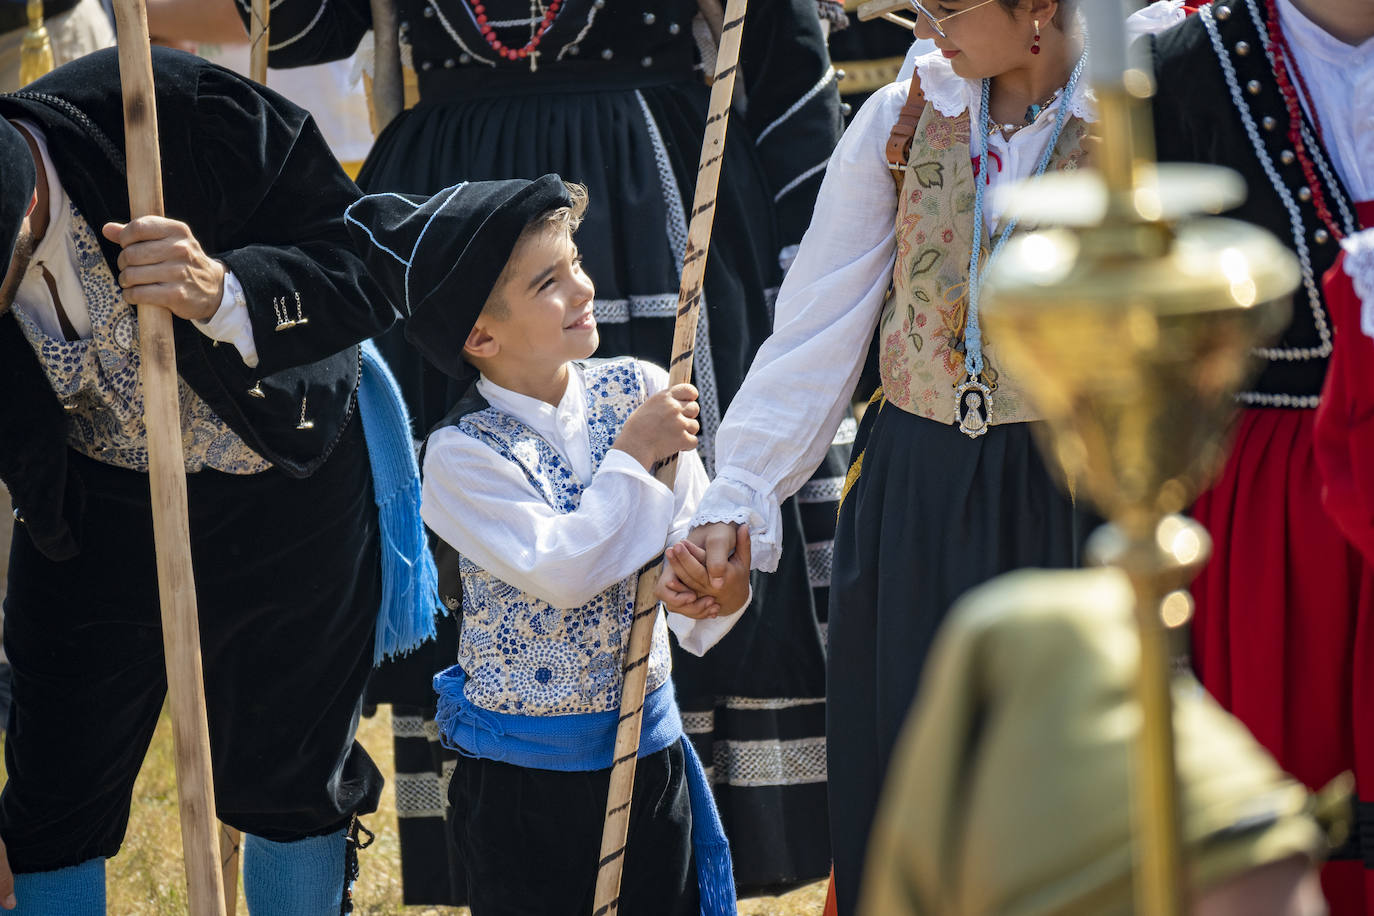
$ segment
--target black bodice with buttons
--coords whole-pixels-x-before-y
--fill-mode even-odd
[[[1339,242],[1324,227],[1289,135],[1290,119],[1254,16],[1263,15],[1264,3],[1257,4],[1254,15],[1246,0],[1213,3],[1212,15],[1221,56],[1200,14],[1153,39],[1159,91],[1153,104],[1159,159],[1224,165],[1239,172],[1247,185],[1247,199],[1229,215],[1262,226],[1306,260],[1308,283],[1318,295],[1315,307],[1307,284],[1300,285],[1294,294],[1292,320],[1279,342],[1265,353],[1264,369],[1250,391],[1241,393],[1241,402],[1251,406],[1314,407],[1323,384],[1332,338],[1325,307],[1319,298],[1322,277],[1339,255]],[[1353,203],[1335,175],[1321,177],[1324,197],[1335,212],[1341,202],[1353,214]],[[1274,173],[1270,175],[1255,148],[1256,139]],[[1309,121],[1304,120],[1308,136],[1320,136]],[[1284,197],[1296,211],[1296,226]]]
[[[470,98],[474,92],[542,91],[561,86],[573,91],[595,89],[600,81],[658,83],[691,77],[696,60],[690,24],[698,8],[694,0],[643,0],[641,4],[610,3],[605,0],[564,0],[552,23],[526,57],[510,61],[489,43],[478,23],[477,0],[399,0],[398,11],[403,44],[409,45],[423,100],[433,101],[451,93]],[[507,49],[525,49],[536,34],[548,7],[546,0],[488,0],[480,5],[496,39]]]

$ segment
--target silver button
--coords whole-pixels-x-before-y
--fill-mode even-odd
[[[431,70],[433,65],[431,61],[426,60],[421,63],[421,71],[427,71]]]
[[[606,0],[594,0],[594,7],[599,10],[604,8],[606,4]]]
[[[613,58],[614,54],[613,50],[609,48],[602,50],[601,55],[602,59],[606,60],[610,60]]]
[[[651,67],[653,63],[653,59],[649,56],[645,56],[645,57],[641,59],[641,66],[646,68]]]
[[[451,58],[447,58],[444,62],[444,69],[450,69],[454,68],[456,64],[455,60]]]
[[[574,55],[580,54],[580,46],[576,44],[572,44],[567,46],[567,50],[569,54]]]
[[[21,524],[25,524],[26,521],[19,508],[15,507],[12,511],[13,516],[16,521]]]
[[[1323,228],[1320,228],[1314,234],[1314,240],[1319,244],[1326,244],[1329,240],[1330,236],[1327,230]]]
[[[653,12],[645,12],[642,17],[642,20],[645,25],[653,25],[657,19]]]
[[[1231,14],[1230,6],[1222,5],[1216,7],[1214,11],[1215,18],[1222,21],[1229,19]]]
[[[853,107],[850,103],[842,102],[840,108],[842,116],[847,118],[852,113]]]
[[[423,11],[424,18],[433,18],[434,14],[434,7],[426,6]]]
[[[676,35],[680,33],[681,28],[679,23],[673,21],[668,27],[668,31],[670,35]]]
[[[472,59],[471,55],[467,53],[461,53],[459,60],[460,64],[466,65],[471,63]]]
[[[1277,122],[1275,118],[1271,116],[1265,116],[1262,120],[1262,125],[1266,131],[1273,131],[1277,125]]]
[[[1280,161],[1285,165],[1290,165],[1294,163],[1296,159],[1295,153],[1291,149],[1286,149],[1280,152]]]
[[[1312,196],[1312,190],[1308,187],[1303,187],[1298,190],[1297,195],[1299,199],[1305,202],[1311,200]]]
[[[1246,86],[1247,91],[1252,95],[1258,95],[1262,89],[1261,83],[1257,80],[1250,80]]]
[[[1250,46],[1248,42],[1243,41],[1239,41],[1234,45],[1235,53],[1239,56],[1247,56],[1250,50]]]

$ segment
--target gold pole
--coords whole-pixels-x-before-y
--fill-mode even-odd
[[[1013,191],[1006,212],[1047,227],[1013,238],[987,270],[983,299],[985,327],[1046,422],[1035,426],[1046,450],[1112,524],[1095,533],[1088,547],[1097,560],[1123,568],[1134,587],[1141,654],[1136,690],[1141,717],[1132,773],[1136,911],[1149,916],[1180,916],[1186,909],[1172,710],[1171,626],[1181,626],[1192,606],[1184,588],[1209,552],[1207,534],[1179,516],[1224,457],[1225,433],[1235,409],[1234,393],[1254,370],[1251,347],[1278,336],[1285,324],[1298,274],[1294,258],[1272,235],[1232,220],[1187,218],[1200,211],[1219,212],[1241,201],[1244,186],[1225,169],[1155,165],[1148,107],[1153,81],[1143,70],[1127,65],[1123,9],[1117,0],[1096,0],[1085,7],[1093,43],[1090,73],[1098,97],[1102,146],[1093,172],[1046,176]]]

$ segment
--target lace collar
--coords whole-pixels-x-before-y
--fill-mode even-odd
[[[979,81],[965,79],[954,72],[951,62],[937,49],[917,58],[915,64],[924,96],[942,115],[953,118],[966,111],[977,116],[980,96]],[[1160,32],[1185,19],[1183,0],[1158,0],[1127,18],[1126,23],[1128,43],[1144,35]],[[1088,81],[1082,79],[1069,102],[1069,115],[1088,122],[1096,121],[1096,100]],[[1057,97],[1046,110],[1052,110],[1063,101]],[[1079,25],[1084,24],[1080,15]]]

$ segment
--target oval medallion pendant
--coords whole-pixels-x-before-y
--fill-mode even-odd
[[[955,415],[960,431],[971,438],[976,438],[985,434],[992,422],[992,389],[979,380],[978,376],[972,376],[955,388]]]

